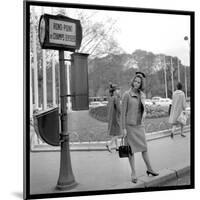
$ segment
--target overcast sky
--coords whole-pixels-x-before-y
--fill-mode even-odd
[[[116,25],[119,31],[115,34],[113,36],[118,42],[121,47],[128,53],[133,53],[136,49],[140,49],[153,52],[155,54],[162,53],[167,55],[176,56],[181,60],[182,64],[189,65],[189,41],[185,41],[183,37],[188,36],[190,39],[190,17],[183,15],[160,14],[146,13],[129,12],[115,11],[106,11],[98,10],[97,14],[91,19],[102,22],[109,18],[117,19]],[[48,12],[51,13],[53,9],[45,7],[44,12]],[[93,12],[93,10],[87,10],[87,12]],[[40,7],[37,11],[41,11]]]
[[[186,36],[190,37],[190,17],[182,15],[158,14],[143,13],[123,12],[110,12],[110,11],[106,14],[100,14],[100,16],[110,16],[118,19],[117,24],[120,31],[115,36],[122,48],[128,53],[132,53],[136,49],[141,49],[153,52],[154,53],[162,53],[173,56],[177,56],[181,59],[182,63],[188,65],[189,63],[189,41],[185,41],[184,38]]]

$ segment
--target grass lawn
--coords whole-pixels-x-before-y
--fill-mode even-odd
[[[70,141],[73,142],[77,142],[100,141],[104,141],[109,139],[109,137],[107,134],[107,126],[108,126],[107,122],[103,122],[94,118],[90,115],[88,110],[84,111],[76,111],[69,113],[68,118],[68,128],[70,133]],[[147,133],[148,133],[161,130],[168,129],[170,126],[168,122],[168,117],[160,117],[162,118],[146,119],[145,122],[145,128]]]

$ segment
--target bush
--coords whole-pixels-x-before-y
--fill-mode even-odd
[[[146,114],[147,112],[146,118],[152,118],[167,117],[168,115],[168,107],[164,106],[166,107],[163,107],[159,105],[146,105]]]
[[[146,118],[152,119],[153,118],[167,117],[168,115],[168,107],[162,107],[158,105],[154,105],[150,106],[146,106],[146,111],[147,113]],[[91,108],[89,112],[91,117],[92,117],[98,120],[103,122],[107,122],[107,106],[101,106],[97,107]]]
[[[89,112],[90,116],[98,120],[103,122],[107,122],[107,106],[98,106],[100,107],[95,107],[90,109]]]

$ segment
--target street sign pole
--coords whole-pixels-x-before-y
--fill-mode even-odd
[[[59,176],[57,184],[56,189],[63,190],[71,189],[72,188],[76,186],[77,184],[75,181],[72,169],[71,162],[69,146],[69,135],[67,131],[67,100],[66,102],[67,96],[66,94],[67,90],[67,82],[66,71],[64,63],[64,52],[63,50],[59,50],[59,55],[60,75],[60,84],[61,112],[61,117],[60,115],[61,123],[61,135],[60,133],[61,138],[60,141],[61,145],[60,164],[60,169]]]
[[[77,185],[76,181],[75,181],[72,169],[71,162],[69,146],[69,137],[67,123],[68,123],[67,114],[67,98],[70,94],[67,94],[67,74],[65,66],[64,51],[69,51],[73,52],[77,49],[79,49],[81,44],[82,38],[82,29],[81,25],[80,20],[76,20],[62,15],[56,15],[44,14],[40,17],[39,24],[39,41],[42,49],[48,49],[59,50],[60,79],[60,109],[61,107],[60,115],[60,119],[61,131],[59,140],[61,148],[60,157],[60,166],[59,177],[57,183],[56,189],[63,190],[71,189]]]

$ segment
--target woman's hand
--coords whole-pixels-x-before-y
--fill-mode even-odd
[[[123,137],[126,137],[127,135],[127,130],[125,129],[123,129]]]
[[[146,117],[146,112],[144,110],[143,117],[142,115],[143,121]]]

